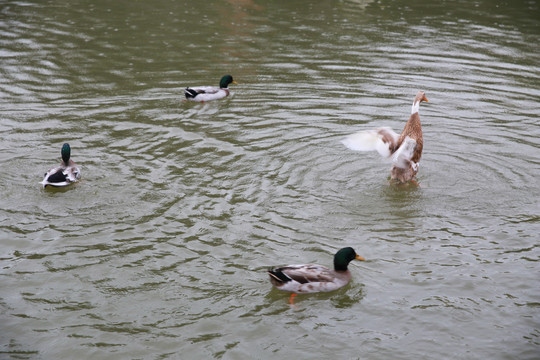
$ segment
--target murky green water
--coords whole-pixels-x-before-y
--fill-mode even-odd
[[[540,205],[540,30],[538,1],[499,2],[361,1],[159,1],[0,1],[0,243],[0,359],[118,359],[285,359],[534,359],[540,357]],[[387,125],[400,131],[409,115],[413,96],[421,88],[430,101],[419,110],[424,130],[424,151],[419,174],[420,189],[397,189],[388,185],[389,166],[375,154],[350,152],[339,141],[354,131]],[[369,261],[351,265],[353,282],[336,293],[298,296],[296,309],[288,306],[288,294],[272,289],[264,270],[271,265],[308,262],[330,265],[335,250],[350,245]],[[45,191],[38,185],[45,171],[59,162],[62,143],[71,143],[73,159],[81,165],[83,180],[69,190]],[[185,85],[214,85],[228,72],[239,82],[231,97],[213,104],[182,103]]]

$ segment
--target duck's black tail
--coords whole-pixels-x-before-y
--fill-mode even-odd
[[[287,283],[285,282],[291,281],[291,278],[284,274],[281,270],[281,268],[278,268],[274,269],[268,269],[267,271],[270,276],[275,280],[278,282],[283,283]]]
[[[63,173],[63,170],[60,170],[55,173],[51,174],[48,178],[47,181],[51,183],[58,183],[65,182],[67,178],[67,175]]]
[[[187,87],[185,90],[185,95],[186,99],[193,98],[195,98],[196,97],[198,93],[194,90]]]

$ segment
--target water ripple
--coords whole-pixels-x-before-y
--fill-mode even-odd
[[[117,355],[175,358],[179,348],[190,358],[302,356],[323,341],[322,356],[349,355],[350,343],[361,342],[364,349],[388,358],[437,356],[526,357],[538,347],[538,328],[531,320],[537,312],[535,265],[538,261],[538,149],[540,104],[537,27],[528,13],[534,3],[487,12],[484,4],[414,4],[343,0],[310,4],[284,3],[271,8],[255,3],[217,3],[205,10],[195,3],[115,4],[102,2],[73,6],[11,2],[1,10],[5,18],[0,24],[0,97],[2,101],[0,179],[3,189],[0,211],[5,345],[10,357],[70,358],[73,348],[90,358]],[[408,118],[413,95],[421,88],[431,100],[420,108],[425,143],[419,176],[420,188],[395,188],[388,185],[389,165],[376,154],[349,152],[339,141],[351,132],[385,126],[400,130]],[[353,282],[336,293],[298,297],[297,309],[288,308],[287,295],[271,288],[264,271],[270,265],[311,261],[331,266],[332,255],[342,246],[352,246],[369,261],[351,266]],[[45,170],[59,162],[61,144],[67,141],[72,145],[72,158],[82,166],[83,181],[67,190],[42,190],[38,184]],[[227,100],[203,104],[183,102],[183,90],[187,85],[214,84],[227,71],[238,81]],[[506,339],[504,354],[493,347],[493,340]],[[351,312],[363,314],[360,324]]]

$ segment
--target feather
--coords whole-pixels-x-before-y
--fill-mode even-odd
[[[405,169],[409,167],[411,163],[411,159],[413,155],[416,148],[416,141],[413,139],[407,136],[402,144],[398,149],[393,155],[392,158],[394,166]]]
[[[342,143],[351,150],[360,151],[377,151],[382,156],[386,158],[392,154],[397,142],[399,138],[398,134],[394,132],[391,128],[384,127],[376,130],[371,130],[361,131],[348,136],[342,140]]]

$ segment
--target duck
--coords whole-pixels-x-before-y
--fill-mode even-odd
[[[401,134],[398,134],[388,127],[383,127],[373,130],[361,131],[348,136],[341,141],[348,149],[359,151],[370,151],[375,150],[381,155],[386,158],[392,158],[392,165],[390,179],[397,184],[405,184],[410,182],[417,184],[416,179],[423,148],[423,136],[419,113],[419,107],[422,102],[428,102],[424,91],[418,91],[415,97],[412,105],[411,114]]]
[[[80,169],[74,161],[70,158],[71,154],[71,149],[69,143],[64,143],[61,149],[62,163],[57,167],[53,168],[49,170],[45,173],[43,181],[41,183],[44,189],[47,186],[60,187],[64,187],[76,182],[81,178],[81,173]]]
[[[295,293],[307,293],[328,292],[336,290],[348,284],[351,279],[351,274],[348,268],[349,263],[353,260],[365,261],[365,258],[358,255],[352,247],[346,247],[339,250],[334,256],[334,269],[332,270],[324,266],[315,264],[311,264],[289,265],[281,267],[273,268],[267,270],[271,282],[273,286],[280,290]]]
[[[236,84],[238,83],[232,79],[234,78],[230,75],[224,75],[221,79],[218,87],[207,86],[193,87],[186,87],[185,91],[184,91],[186,99],[190,101],[203,102],[220,99],[224,98],[228,96],[230,92],[228,88],[229,83]]]

